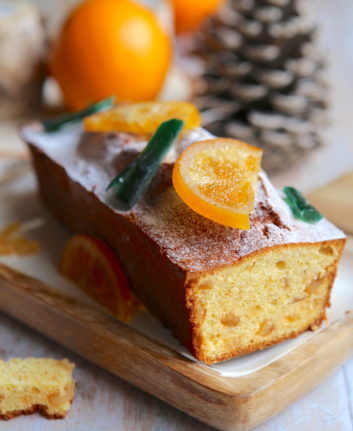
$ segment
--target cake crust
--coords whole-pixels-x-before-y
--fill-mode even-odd
[[[260,174],[254,211],[251,216],[251,230],[243,231],[219,225],[196,214],[181,201],[174,191],[171,182],[172,159],[163,164],[145,195],[132,211],[122,212],[114,208],[105,187],[114,175],[136,156],[138,148],[144,147],[138,138],[123,134],[83,134],[79,128],[52,137],[38,130],[38,125],[31,125],[22,132],[30,148],[42,198],[57,217],[75,232],[95,235],[106,241],[112,248],[123,264],[135,293],[151,312],[156,315],[191,352],[196,358],[207,363],[213,363],[252,352],[294,337],[309,328],[318,327],[325,317],[325,307],[329,305],[330,292],[345,242],[344,234],[325,219],[313,225],[304,223],[293,218],[288,207],[273,188],[264,173]],[[245,347],[234,345],[225,352],[211,353],[202,343],[204,319],[197,306],[198,296],[194,288],[201,278],[209,277],[229,268],[237,268],[254,258],[259,259],[274,250],[305,249],[327,243],[334,251],[334,256],[326,261],[325,278],[317,308],[310,321],[305,322],[282,335],[278,334],[251,343]],[[208,133],[196,132],[177,144],[181,148],[193,140],[210,138]]]
[[[171,262],[187,273],[207,271],[231,264],[240,258],[256,251],[280,244],[316,242],[333,239],[344,238],[344,234],[327,220],[323,219],[314,225],[302,222],[293,217],[287,205],[275,190],[264,172],[260,173],[254,210],[251,215],[251,229],[245,230],[235,229],[215,223],[195,213],[180,200],[173,188],[171,178],[174,158],[188,145],[196,140],[204,140],[214,136],[200,128],[185,135],[176,145],[175,154],[169,155],[166,162],[162,166],[148,190],[137,205],[130,211],[118,211],[105,187],[116,174],[130,162],[146,144],[145,139],[123,133],[83,133],[80,127],[53,134],[42,133],[39,124],[34,123],[23,129],[22,134],[25,141],[30,144],[31,152],[42,153],[53,163],[63,168],[65,174],[74,183],[80,184],[83,188],[101,202],[108,206],[119,217],[130,221],[154,241]]]
[[[64,419],[66,416],[66,414],[62,414],[56,413],[50,414],[49,415],[47,406],[38,404],[36,404],[31,406],[31,407],[24,410],[16,410],[2,414],[0,412],[0,420],[4,420],[6,421],[22,415],[31,415],[37,412],[48,419]],[[73,401],[72,399],[71,403],[71,405]]]

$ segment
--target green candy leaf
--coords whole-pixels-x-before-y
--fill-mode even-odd
[[[322,219],[323,217],[314,207],[307,202],[302,193],[293,187],[284,187],[283,191],[285,195],[284,200],[290,208],[294,217],[308,223],[315,223]]]
[[[49,120],[42,121],[43,126],[46,132],[54,132],[59,130],[66,124],[79,122],[87,116],[94,114],[103,110],[111,107],[114,105],[115,97],[113,96],[108,98],[94,104],[90,105],[84,109],[78,112],[67,114],[62,115]]]
[[[116,198],[121,208],[125,210],[132,208],[139,199],[150,183],[157,172],[166,154],[183,128],[184,122],[178,119],[172,119],[162,123],[158,128],[140,155],[115,178],[108,184],[107,190],[113,189]]]

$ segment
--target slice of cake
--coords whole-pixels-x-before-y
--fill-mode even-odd
[[[15,358],[5,362],[0,360],[0,418],[6,420],[22,414],[31,414],[38,410],[43,415],[49,418],[63,418],[67,413],[74,397],[75,385],[72,376],[74,365],[65,359],[61,360],[32,358],[22,359]]]
[[[200,216],[183,203],[172,186],[171,174],[175,158],[189,143],[213,137],[203,129],[193,129],[174,145],[174,154],[169,155],[141,200],[129,211],[119,211],[110,202],[105,188],[117,174],[133,160],[146,143],[140,136],[123,133],[84,133],[81,126],[70,128],[51,134],[43,132],[39,122],[25,127],[22,135],[29,145],[38,181],[41,196],[53,213],[74,232],[94,235],[104,240],[114,251],[122,263],[135,293],[153,314],[157,316],[192,353],[196,358],[207,363],[213,363],[258,350],[295,336],[310,328],[317,328],[325,317],[325,310],[330,302],[330,292],[345,242],[344,234],[324,218],[311,225],[294,218],[289,207],[271,185],[265,173],[260,173],[257,184],[255,206],[250,218],[250,230],[242,230],[224,226]]]

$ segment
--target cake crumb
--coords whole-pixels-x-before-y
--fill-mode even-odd
[[[66,359],[58,360],[47,358],[28,358],[26,359],[14,358],[6,362],[0,359],[0,419],[4,420],[8,420],[20,415],[25,415],[32,414],[37,411],[47,418],[54,419],[60,419],[65,417],[70,407],[74,397],[75,389],[75,383],[73,379],[72,374],[75,365]]]

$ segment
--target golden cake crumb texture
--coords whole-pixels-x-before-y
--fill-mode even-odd
[[[49,418],[63,418],[67,414],[74,397],[75,385],[72,374],[75,365],[71,363],[66,359],[60,360],[50,359],[30,358],[24,359],[14,358],[6,362],[0,359],[0,418],[6,420],[22,414],[31,414],[38,410],[43,415]]]

